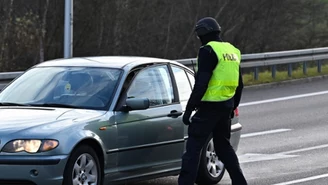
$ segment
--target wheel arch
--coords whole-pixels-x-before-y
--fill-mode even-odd
[[[103,174],[105,163],[105,157],[104,152],[101,146],[101,145],[97,139],[88,137],[90,138],[85,138],[81,140],[72,148],[71,153],[77,148],[83,145],[86,145],[91,147],[95,151],[97,155],[101,166],[102,174]]]

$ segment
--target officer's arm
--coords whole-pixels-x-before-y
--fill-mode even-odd
[[[198,58],[198,69],[195,78],[195,82],[194,87],[189,99],[186,109],[188,111],[192,111],[199,106],[200,102],[206,91],[208,86],[208,84],[212,75],[212,73],[216,66],[218,62],[217,58],[215,53],[210,46],[205,46],[201,48],[200,47]]]
[[[238,86],[236,90],[236,92],[234,96],[234,109],[236,109],[239,105],[241,99],[243,87],[244,87],[242,75],[241,68],[239,68],[239,82]]]

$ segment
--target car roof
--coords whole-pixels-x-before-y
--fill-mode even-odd
[[[133,67],[141,64],[154,63],[172,63],[180,66],[187,67],[185,66],[172,60],[156,58],[151,57],[129,56],[95,56],[91,57],[76,57],[70,58],[64,59],[66,58],[57,59],[46,61],[35,66],[38,67],[49,67],[70,66],[91,67],[99,67],[120,68],[124,68],[125,66],[129,66],[129,68],[133,68]]]

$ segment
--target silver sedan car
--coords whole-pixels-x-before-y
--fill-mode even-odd
[[[187,135],[187,128],[182,121],[182,116],[194,83],[193,71],[185,66],[170,60],[142,57],[87,57],[83,58],[59,59],[45,62],[32,67],[5,87],[0,94],[0,184],[51,185],[98,185],[102,184],[111,185],[124,183],[132,181],[143,180],[179,174],[182,156],[185,150]],[[198,184],[215,184],[220,181],[224,173],[224,166],[217,157],[214,161],[211,154],[215,154],[211,136],[203,148],[199,169]],[[232,121],[231,142],[236,151],[238,147],[242,127],[238,121],[238,112]]]

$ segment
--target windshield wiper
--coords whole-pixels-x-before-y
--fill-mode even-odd
[[[32,106],[48,107],[53,107],[68,108],[82,108],[82,107],[71,105],[66,104],[52,103],[45,103],[41,104],[28,104]]]
[[[0,106],[31,106],[28,104],[15,103],[11,102],[0,102]]]

